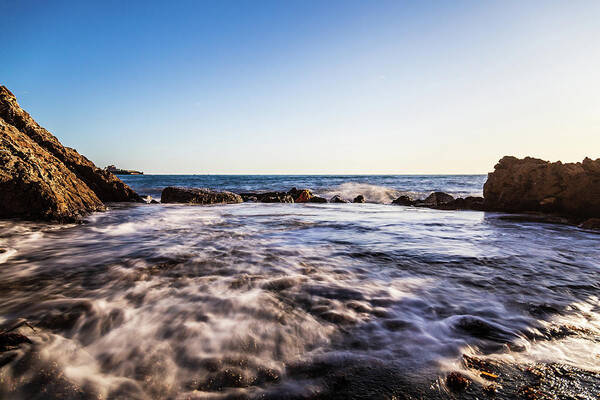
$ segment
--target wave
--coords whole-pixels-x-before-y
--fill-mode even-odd
[[[338,195],[346,200],[351,201],[358,195],[363,195],[368,203],[372,203],[385,204],[390,203],[401,195],[405,195],[414,199],[419,198],[429,193],[401,191],[388,187],[371,184],[354,182],[346,182],[337,186],[316,191],[317,194],[328,199],[336,195]]]

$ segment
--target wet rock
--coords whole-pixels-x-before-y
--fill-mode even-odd
[[[125,184],[112,174],[97,167],[89,160],[73,149],[63,146],[56,137],[36,123],[19,105],[14,95],[5,86],[0,86],[0,217],[53,220],[64,222],[74,221],[91,212],[103,209],[103,202],[126,201],[141,201],[140,197]]]
[[[451,390],[457,392],[465,390],[469,386],[470,382],[465,376],[457,372],[451,372],[446,378],[446,386]]]
[[[325,198],[317,196],[314,196],[310,198],[309,202],[312,203],[327,203],[327,200]]]
[[[553,163],[535,158],[527,157],[523,159],[508,156],[501,159],[495,167],[494,172],[490,173],[484,187],[484,205],[487,210],[512,212],[533,211],[591,218],[600,216],[600,159],[594,160],[587,158],[580,163],[567,163],[557,162]]]
[[[285,192],[267,192],[263,193],[241,193],[240,195],[243,201],[247,201],[267,203],[294,203],[294,200],[292,196]]]
[[[0,352],[2,352],[14,349],[25,343],[31,344],[33,342],[29,338],[22,334],[15,332],[9,332],[0,334]]]
[[[353,203],[365,203],[366,201],[364,196],[362,195],[358,195],[353,199]]]
[[[591,218],[580,224],[580,228],[584,229],[595,230],[600,230],[600,218]]]
[[[221,391],[226,388],[239,388],[251,386],[252,381],[244,372],[244,371],[237,368],[226,368],[209,376],[204,382],[199,385],[198,389],[206,391]]]
[[[406,206],[412,206],[415,202],[408,197],[408,196],[403,195],[401,196],[400,196],[392,202],[392,204]]]
[[[241,196],[231,192],[223,191],[215,191],[203,188],[193,188],[167,187],[161,192],[161,203],[176,203],[199,204],[207,205],[210,204],[227,204],[240,203],[243,201]]]
[[[294,190],[295,188],[288,192],[288,194],[289,194],[293,197],[295,202],[298,203],[303,203],[311,201],[313,197],[313,195],[310,190],[306,189],[300,191]]]
[[[444,205],[453,201],[454,197],[450,195],[443,192],[435,192],[431,194],[425,199],[415,202],[415,206],[435,207]]]
[[[331,203],[349,203],[348,201],[343,199],[340,195],[335,195],[328,201]]]

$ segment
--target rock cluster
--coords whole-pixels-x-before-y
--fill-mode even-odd
[[[244,201],[249,201],[267,203],[327,203],[327,199],[313,195],[311,191],[307,189],[302,189],[300,190],[294,187],[287,192],[257,192],[241,193],[240,195]]]
[[[600,217],[600,159],[592,160],[588,158],[579,163],[564,163],[558,162],[552,163],[539,159],[527,157],[523,159],[508,156],[501,159],[495,167],[494,172],[490,173],[484,187],[484,209],[494,211],[521,212],[530,211],[556,214],[581,218],[595,218]]]
[[[243,202],[241,195],[226,191],[215,191],[203,188],[194,188],[166,187],[161,194],[161,203],[175,203],[198,204],[206,205],[211,204],[233,204]]]
[[[481,197],[474,197],[470,196],[465,198],[455,198],[452,196],[443,192],[434,192],[425,199],[413,200],[409,196],[403,195],[394,200],[391,204],[406,206],[422,207],[447,210],[483,210],[484,199]]]
[[[74,221],[88,213],[103,209],[103,202],[130,201],[141,201],[140,197],[131,189],[112,174],[96,167],[92,162],[73,149],[64,146],[49,132],[37,124],[30,115],[20,107],[14,95],[5,86],[0,86],[0,218],[42,219],[65,222]]]

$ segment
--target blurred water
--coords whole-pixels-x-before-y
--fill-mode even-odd
[[[36,333],[24,329],[34,343],[0,355],[0,398],[125,398],[129,399],[196,398],[252,398],[275,399],[340,398],[452,398],[437,378],[457,369],[482,381],[460,362],[463,353],[493,360],[508,369],[496,398],[514,399],[516,382],[528,379],[525,366],[556,363],[594,374],[600,372],[599,235],[568,226],[505,221],[497,213],[443,211],[378,204],[242,204],[214,206],[113,204],[108,212],[94,214],[82,225],[61,226],[0,220],[0,270],[0,326],[24,318],[37,328]],[[166,185],[205,186],[239,191],[308,187],[327,193],[343,187],[348,178],[326,177],[326,185],[313,176],[300,182],[285,176],[275,183],[263,177],[243,178],[193,178],[125,177],[137,190],[149,186],[148,194]],[[453,193],[475,193],[482,178],[427,177],[438,186],[429,188],[412,177],[383,177],[360,182],[356,176],[350,182],[412,192],[438,189]],[[599,379],[570,386],[560,380],[561,398],[597,398]]]

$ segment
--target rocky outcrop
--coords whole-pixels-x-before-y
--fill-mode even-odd
[[[454,197],[450,195],[443,192],[432,192],[428,197],[423,200],[420,200],[414,203],[416,206],[431,207],[435,207],[444,205],[453,201]]]
[[[161,203],[175,203],[198,204],[206,205],[211,204],[231,204],[244,202],[240,195],[226,191],[215,191],[203,188],[194,188],[166,187],[161,194]]]
[[[600,230],[600,218],[590,218],[582,223],[581,225],[580,223],[580,228],[584,229],[593,230]]]
[[[519,212],[531,211],[556,214],[584,218],[600,217],[600,159],[594,160],[587,158],[580,163],[564,163],[558,162],[552,163],[539,159],[527,157],[523,159],[508,156],[501,159],[495,167],[494,172],[490,173],[484,187],[484,209],[494,211]]]
[[[5,86],[0,86],[0,116],[6,124],[11,125],[27,136],[40,147],[58,160],[90,188],[102,202],[141,201],[140,197],[129,187],[111,173],[97,167],[89,160],[74,149],[64,146],[48,131],[37,124],[29,114],[20,107],[14,95]]]
[[[400,196],[392,202],[392,204],[404,206],[410,206],[414,205],[415,201],[414,201],[409,197],[405,195],[402,195]]]
[[[0,86],[0,218],[15,218],[53,220],[64,222],[74,221],[91,212],[103,209],[103,201],[140,201],[140,197],[116,177],[98,168],[90,161],[72,149],[63,147],[57,139],[45,129],[40,127],[18,104],[14,95],[5,86]]]

